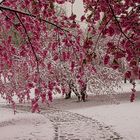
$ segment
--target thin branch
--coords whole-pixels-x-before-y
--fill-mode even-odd
[[[20,14],[24,15],[35,18],[39,20],[47,23],[54,26],[55,27],[56,27],[61,30],[66,32],[70,32],[68,30],[64,29],[61,27],[53,23],[42,18],[40,18],[37,16],[33,14],[30,14],[25,12],[12,9],[7,7],[1,6],[0,5],[0,9],[3,10],[9,11]]]
[[[21,20],[18,14],[15,12],[15,14],[19,21],[23,27],[26,35],[28,39],[28,41],[31,47],[33,54],[34,54],[37,65],[37,71],[39,74],[39,66],[38,59],[33,46],[31,42],[31,40],[28,34],[27,30],[25,26]]]
[[[41,92],[41,88],[40,84],[41,80],[40,75],[39,65],[39,61],[36,54],[33,46],[31,42],[31,40],[28,34],[27,30],[25,26],[21,20],[18,14],[18,13],[15,12],[16,16],[23,27],[26,35],[28,39],[28,41],[30,45],[35,58],[37,67],[36,67],[38,75],[39,75],[39,78],[38,87]],[[38,96],[38,98],[39,98],[39,97]]]
[[[118,41],[117,48],[119,48],[120,41],[122,36],[122,34],[120,34]]]
[[[67,38],[67,36],[66,32],[69,33],[71,32],[59,26],[58,25],[46,20],[42,18],[37,18],[39,17],[30,13],[28,13],[21,11],[15,10],[7,7],[1,6],[0,5],[0,10],[3,11],[4,10],[9,11],[20,14],[24,15],[35,18],[36,19],[40,21],[46,22],[47,23],[57,28],[58,30],[59,28],[62,32],[63,30],[63,32]],[[75,37],[74,34],[73,36]]]
[[[130,40],[130,38],[126,35],[122,29],[122,28],[118,20],[112,7],[110,3],[109,4],[109,0],[106,0],[110,9],[115,20],[120,30],[120,31],[129,42],[133,45],[134,45],[134,42]]]
[[[101,36],[101,35],[105,29],[107,25],[108,25],[112,18],[112,16],[106,23],[104,27],[99,34],[96,41],[95,45],[95,49],[96,49],[98,42]]]
[[[35,58],[38,64],[38,59],[35,53],[34,49],[30,40],[30,38],[27,32],[26,28],[19,17],[18,14],[26,15],[27,16],[32,17],[39,20],[47,23],[51,25],[52,25],[58,29],[62,30],[64,33],[67,38],[67,36],[66,32],[69,33],[69,31],[65,29],[64,29],[57,25],[51,22],[41,18],[39,18],[35,15],[21,11],[15,10],[7,7],[1,6],[0,5],[0,10],[4,10],[14,12],[22,25],[24,29],[27,36],[29,42],[32,48],[32,50],[34,54]],[[76,38],[74,34],[73,36],[75,38]]]

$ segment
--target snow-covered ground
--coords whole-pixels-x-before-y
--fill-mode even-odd
[[[129,140],[140,140],[140,117],[139,113],[140,107],[140,81],[136,81],[136,89],[137,91],[136,96],[137,96],[135,101],[132,103],[130,103],[129,99],[131,92],[132,85],[127,81],[127,84],[122,83],[122,88],[117,90],[118,93],[122,93],[120,95],[116,95],[116,102],[114,101],[112,101],[112,97],[107,96],[106,98],[103,94],[103,96],[91,96],[88,102],[82,103],[83,102],[78,103],[73,100],[74,101],[66,101],[62,103],[60,103],[61,101],[56,100],[54,104],[59,108],[63,109],[68,110],[71,112],[80,114],[97,120],[100,122],[105,124],[109,126],[115,131],[119,133],[124,139]],[[117,103],[120,102],[119,104]]]
[[[1,105],[0,110],[0,140],[37,140],[53,140],[54,134],[53,126],[52,125],[49,120],[40,114],[26,113],[21,111],[15,114],[14,116],[13,110],[7,108],[3,108]]]
[[[76,113],[96,119],[102,123],[104,123],[107,125],[111,126],[113,130],[114,130],[120,134],[122,134],[120,135],[128,140],[140,140],[140,117],[139,113],[140,107],[140,101],[138,102],[131,103],[127,103],[116,105],[105,105],[101,106],[91,107],[84,109],[73,109],[69,111],[73,112],[77,112]]]
[[[90,95],[87,102],[77,102],[75,97],[69,100],[65,100],[57,97],[50,106],[51,107],[59,109],[60,110],[52,110],[52,112],[50,108],[46,115],[42,114],[31,114],[33,113],[18,110],[18,114],[14,115],[12,110],[5,107],[4,103],[1,99],[0,110],[0,140],[52,140],[58,137],[58,133],[61,134],[58,140],[66,140],[66,135],[68,140],[70,136],[75,135],[74,139],[79,137],[80,140],[93,140],[93,136],[98,140],[106,140],[106,137],[112,134],[103,128],[109,128],[120,135],[127,140],[140,140],[140,117],[139,113],[140,107],[140,83],[138,80],[136,85],[137,93],[137,97],[135,102],[131,103],[129,102],[129,98],[132,85],[127,82],[127,84],[122,84],[122,89],[119,89],[116,91],[124,93],[111,97],[106,95],[94,96]],[[109,133],[104,138],[99,136],[100,132],[105,133]],[[86,132],[83,128],[87,128]],[[91,133],[99,133],[98,135]],[[98,128],[99,130],[93,131],[94,130]],[[84,137],[85,133],[88,136]],[[103,129],[99,129],[99,125],[101,128]],[[97,122],[97,121],[101,123],[99,124]],[[68,119],[72,119],[71,121]],[[91,126],[91,122],[93,123]],[[91,138],[88,137],[92,136]]]

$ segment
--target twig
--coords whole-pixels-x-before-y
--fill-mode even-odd
[[[124,32],[122,29],[122,28],[117,18],[111,5],[109,2],[109,0],[106,0],[110,9],[115,20],[120,30],[120,31],[129,42],[133,45],[134,45],[134,42],[131,40],[130,39]]]
[[[38,59],[33,46],[31,42],[31,40],[28,34],[27,30],[25,26],[21,20],[18,14],[15,12],[15,14],[19,21],[23,27],[26,35],[28,39],[28,41],[31,47],[33,54],[34,54],[37,65],[37,71],[39,74],[39,66]]]
[[[109,23],[111,21],[112,17],[106,22],[106,23],[104,27],[99,34],[96,41],[95,45],[95,49],[96,49],[99,39],[101,36],[101,35],[105,29],[106,27]]]
[[[56,27],[61,30],[66,32],[70,32],[68,30],[64,29],[61,27],[53,23],[42,18],[37,18],[39,17],[33,14],[31,14],[21,11],[9,8],[8,7],[0,6],[0,9],[3,10],[9,11],[20,14],[24,15],[35,18],[39,20],[47,23],[54,26],[55,27]]]
[[[120,34],[118,41],[117,49],[118,48],[119,48],[120,41],[122,36],[122,34]]]

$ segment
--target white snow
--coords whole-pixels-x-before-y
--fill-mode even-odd
[[[29,139],[38,140],[53,140],[54,132],[52,125],[49,120],[42,115],[40,114],[35,114],[31,113],[23,112],[16,113],[16,115],[14,115],[13,110],[0,107],[0,140],[25,140]]]
[[[131,83],[130,84],[128,80],[127,83],[123,83],[122,82],[121,87],[122,88],[116,89],[116,91],[121,93],[126,92],[131,92],[131,90],[133,87]],[[135,81],[136,85],[136,89],[135,87],[136,91],[140,91],[140,80],[137,80]]]
[[[128,140],[140,140],[140,117],[139,112],[140,106],[140,102],[135,102],[133,103],[127,103],[116,105],[107,105],[92,107],[81,109],[73,109],[70,111],[75,112],[81,114],[85,116],[92,117],[90,118],[96,119],[100,122],[112,127],[112,129],[119,133],[120,135]]]
[[[109,126],[116,132],[120,134],[124,139],[129,140],[140,140],[140,117],[139,113],[140,107],[140,94],[137,94],[138,98],[137,100],[132,103],[129,102],[129,98],[125,100],[126,101],[121,100],[120,104],[115,104],[104,100],[105,95],[100,97],[101,96],[91,96],[89,100],[86,102],[76,102],[76,98],[75,98],[68,100],[63,99],[59,97],[55,98],[51,106],[52,107],[58,108],[62,110],[67,110],[71,112],[80,114],[94,119],[97,120],[103,124]],[[13,110],[6,108],[2,107],[4,103],[1,99],[0,108],[0,140],[32,140],[53,140],[55,134],[54,130],[53,125],[48,118],[41,114],[33,114],[29,112],[20,111],[15,115],[13,114]],[[123,92],[128,93],[128,98],[131,91],[132,86],[131,84],[127,82],[127,84],[122,84],[122,88],[117,90],[119,92]],[[139,93],[140,89],[140,83],[138,80],[137,83],[136,89],[138,93]]]
[[[136,99],[133,103],[130,103],[129,98],[129,96],[131,92],[132,84],[130,84],[127,80],[127,84],[122,83],[122,87],[119,89],[117,89],[117,92],[123,92],[128,94],[128,99],[124,100],[126,101],[121,101],[120,104],[105,103],[105,101],[101,99],[105,97],[102,97],[94,96],[89,99],[90,100],[84,103],[80,102],[81,103],[77,103],[73,101],[66,101],[62,103],[62,101],[58,101],[58,99],[54,104],[54,106],[56,106],[62,109],[68,110],[72,112],[76,113],[95,119],[104,124],[110,126],[113,130],[117,132],[123,137],[127,140],[140,140],[140,117],[139,113],[140,107],[140,100],[138,99],[137,98],[140,98],[140,94],[137,95]],[[138,93],[140,90],[140,81],[136,81],[136,89]]]

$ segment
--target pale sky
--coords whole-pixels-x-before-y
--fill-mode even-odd
[[[84,9],[82,0],[75,0],[75,2],[73,6],[73,13],[77,15],[77,20],[80,21],[82,15],[84,15]],[[66,10],[69,17],[71,14],[71,4],[70,3],[66,3]],[[85,27],[86,29],[86,24],[84,23],[80,23],[84,29]]]
[[[73,13],[77,15],[78,20],[80,20],[80,18],[84,13],[83,2],[80,0],[75,0],[75,2],[73,6]],[[69,3],[66,4],[66,9],[67,9],[69,16],[71,13],[71,4]]]

